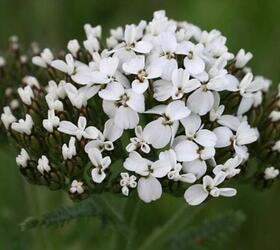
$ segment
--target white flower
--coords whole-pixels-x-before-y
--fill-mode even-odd
[[[11,126],[11,129],[17,131],[19,133],[23,133],[27,135],[31,135],[32,131],[32,130],[34,123],[31,116],[28,114],[26,114],[25,119],[21,119],[17,122],[13,122]]]
[[[203,129],[203,125],[201,123],[201,117],[195,114],[191,114],[191,115],[181,120],[181,122],[183,125],[185,129],[185,134],[187,139],[195,141],[198,144],[205,147],[214,147],[216,144],[217,138],[215,134],[211,131],[206,129]]]
[[[134,175],[129,176],[129,174],[125,172],[123,172],[119,174],[121,175],[120,186],[122,187],[121,190],[123,195],[128,196],[129,194],[129,188],[136,188],[137,184],[136,178],[137,179]]]
[[[188,42],[184,42],[184,45],[182,51],[186,56],[184,59],[184,65],[187,71],[192,75],[197,75],[203,72],[205,68],[205,63],[202,57],[203,47],[203,45],[201,44],[196,44],[196,45],[191,42],[187,41]]]
[[[280,120],[280,111],[272,111],[269,116],[269,117],[272,122],[276,122]]]
[[[66,83],[64,80],[61,80],[58,84],[54,81],[52,79],[51,82],[50,80],[46,89],[48,94],[54,95],[53,96],[57,99],[64,99],[66,97],[66,93],[65,89]]]
[[[253,56],[252,53],[248,52],[246,54],[244,49],[240,49],[235,58],[235,64],[236,68],[242,68],[251,60]]]
[[[271,167],[267,167],[264,172],[264,178],[267,180],[275,179],[279,174],[279,170],[274,168],[272,165]]]
[[[84,193],[83,182],[75,180],[73,180],[71,184],[70,191],[70,193],[74,194],[75,193],[81,194]]]
[[[277,141],[276,141],[272,148],[273,151],[276,151],[280,153],[280,140],[279,140]]]
[[[242,158],[236,156],[233,158],[231,158],[226,161],[223,165],[217,165],[213,170],[213,172],[216,176],[219,172],[223,172],[226,174],[226,178],[231,178],[240,173],[240,169],[236,168],[242,163]]]
[[[203,180],[203,184],[196,184],[189,187],[186,191],[184,195],[184,197],[187,203],[193,206],[198,205],[204,201],[209,195],[216,197],[222,196],[229,197],[236,195],[236,190],[232,188],[218,188],[217,186],[219,185],[225,180],[226,176],[224,173],[220,172],[213,178],[209,176],[204,176]]]
[[[123,133],[123,129],[121,129],[115,125],[113,119],[108,119],[110,120],[107,120],[104,126],[104,130],[102,134],[99,130],[99,133],[98,138],[87,143],[85,147],[85,152],[88,152],[91,148],[95,148],[100,150],[102,153],[104,150],[108,151],[112,151],[114,148],[113,142],[120,138],[121,137]]]
[[[83,42],[84,48],[88,51],[90,55],[92,55],[96,52],[99,51],[100,47],[100,44],[97,38],[92,36],[89,36],[91,37],[87,37],[89,38]]]
[[[142,36],[142,32],[141,28],[134,25],[126,25],[124,33],[124,41],[125,45],[121,45],[126,49],[129,49],[134,51],[138,53],[142,53],[145,54],[150,52],[152,48],[152,44],[146,41],[138,41],[141,36]]]
[[[136,78],[132,83],[132,88],[135,92],[140,94],[145,92],[148,89],[149,85],[149,79],[151,79],[158,78],[161,74],[161,69],[156,63],[148,65],[145,65],[145,56],[141,55],[140,55],[133,58],[127,62],[123,64],[123,68],[124,72],[128,74],[132,74],[136,76]]]
[[[65,144],[64,143],[62,147],[62,151],[63,159],[66,160],[71,159],[75,156],[77,155],[76,147],[75,145],[76,141],[75,137],[71,137],[69,141],[69,145]]]
[[[74,57],[77,57],[78,53],[80,49],[80,46],[78,40],[74,39],[72,40],[70,40],[67,45],[67,48]]]
[[[102,31],[102,27],[100,25],[93,27],[89,24],[85,24],[84,27],[84,28],[87,38],[93,37],[97,38],[101,38]]]
[[[65,90],[69,99],[73,106],[79,109],[87,106],[87,101],[95,95],[96,95],[100,88],[99,86],[95,86],[89,87],[85,86],[78,89],[73,85],[71,83],[67,83],[65,86]]]
[[[165,164],[164,158],[163,160],[160,153],[160,159],[155,162],[151,162],[151,161],[141,157],[137,152],[134,151],[130,153],[128,158],[124,161],[124,166],[127,170],[132,171],[142,176],[139,180],[137,188],[138,194],[140,199],[147,203],[156,200],[160,198],[162,193],[162,187],[160,183],[157,178],[162,178],[167,175],[171,168],[170,164]]]
[[[48,172],[47,173],[51,171],[51,166],[49,165],[49,161],[47,157],[44,155],[42,155],[41,158],[38,159],[38,163],[37,168],[39,172],[40,172],[43,176],[44,172]]]
[[[4,57],[0,56],[0,68],[4,67],[6,65],[6,61]]]
[[[99,92],[99,96],[103,99],[103,107],[104,111],[108,116],[113,118],[115,123],[119,128],[124,129],[131,129],[136,127],[139,122],[139,117],[138,112],[140,113],[144,112],[145,108],[144,97],[142,94],[137,94],[131,89],[125,89],[121,84],[117,82],[113,82],[108,84],[105,89],[104,89]]]
[[[50,110],[63,111],[64,109],[63,103],[59,100],[58,100],[57,96],[56,96],[51,93],[50,93],[45,96],[45,97],[48,107]]]
[[[61,60],[55,60],[51,62],[51,66],[56,69],[63,72],[68,75],[72,75],[74,73],[75,67],[75,62],[73,57],[72,54],[67,54],[65,57],[65,61]]]
[[[59,117],[55,115],[55,111],[53,110],[48,110],[48,119],[44,119],[42,123],[44,128],[49,132],[52,133],[54,129],[55,128],[59,126],[60,121]]]
[[[32,58],[32,63],[40,67],[47,68],[47,66],[50,66],[52,61],[53,61],[54,57],[51,51],[50,50],[50,49],[45,48],[47,49],[44,49],[40,55],[41,56],[36,56]]]
[[[177,99],[181,99],[184,95],[193,91],[201,86],[201,83],[196,79],[190,79],[190,76],[187,70],[181,68],[179,69],[174,69],[172,73],[172,82],[163,79],[155,81],[153,85],[154,87],[154,98],[159,101],[164,101],[171,97],[175,100]]]
[[[111,162],[111,160],[109,156],[107,156],[103,158],[101,153],[98,149],[92,148],[87,153],[91,163],[96,167],[92,169],[91,174],[92,180],[96,183],[101,183],[106,177],[106,175],[105,170],[110,166]]]
[[[158,119],[151,122],[146,125],[143,131],[143,137],[147,143],[151,144],[155,148],[162,148],[166,146],[176,134],[179,124],[179,120],[180,120],[186,117],[190,114],[190,110],[186,107],[184,102],[177,100],[167,105],[163,105],[157,106],[146,112],[146,113],[157,114],[161,116]]]
[[[97,138],[99,134],[99,130],[95,127],[94,126],[90,126],[86,128],[87,124],[87,120],[84,116],[80,116],[78,120],[78,122],[77,126],[71,122],[69,121],[61,121],[59,124],[58,131],[59,131],[66,134],[76,136],[77,139],[81,141],[82,137],[86,139],[90,139],[93,140]]]
[[[171,168],[171,169],[167,176],[171,180],[184,182],[188,183],[192,183],[196,181],[196,176],[192,173],[184,173],[180,170],[182,170],[182,166],[181,164],[177,162],[176,154],[175,154],[174,150],[170,149],[172,150],[165,151],[160,154],[161,160],[164,160],[165,164],[170,166]]]
[[[27,105],[31,105],[32,103],[32,99],[34,98],[34,94],[32,89],[30,85],[28,85],[23,88],[18,88],[18,93],[23,103]]]
[[[254,81],[253,78],[254,78],[252,73],[250,72],[248,72],[243,78],[240,83],[239,87],[240,91],[240,95],[242,96],[242,99],[239,105],[239,107],[237,113],[238,115],[242,115],[248,111],[249,110],[250,110],[254,103],[254,95],[263,88],[263,81],[260,81],[256,79]]]
[[[16,121],[17,120],[14,115],[13,115],[11,110],[9,106],[5,106],[3,109],[3,113],[1,115],[1,120],[4,125],[6,129],[9,129],[10,125]]]
[[[40,89],[40,86],[38,81],[37,78],[36,78],[32,76],[25,76],[22,80],[22,82],[31,87],[33,87],[33,86],[39,89]]]
[[[138,148],[144,153],[149,153],[150,151],[150,147],[149,145],[144,139],[142,128],[141,126],[137,126],[135,129],[135,133],[136,137],[130,138],[130,142],[127,146],[126,148],[127,152],[131,152],[137,150]]]
[[[24,168],[27,167],[28,163],[28,162],[30,159],[29,155],[26,150],[22,148],[20,154],[16,157],[16,161],[17,165]]]
[[[226,74],[226,75],[214,77],[215,78],[210,79],[208,83],[204,84],[189,96],[187,101],[187,105],[191,111],[202,116],[208,113],[212,108],[215,100],[214,91],[222,91],[226,90],[231,91],[235,91],[237,90],[238,82],[237,78],[229,74]]]

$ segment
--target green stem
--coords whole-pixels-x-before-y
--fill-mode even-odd
[[[199,208],[195,208],[189,209],[190,213],[186,213],[188,206],[185,205],[177,212],[161,227],[153,232],[138,249],[139,250],[146,250],[161,249],[160,246],[169,238],[170,234],[170,232],[174,232],[179,229],[188,224],[192,220],[193,220],[195,216],[200,210]]]

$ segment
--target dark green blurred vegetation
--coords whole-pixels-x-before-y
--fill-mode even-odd
[[[35,40],[39,42],[41,47],[62,48],[69,39],[76,38],[83,39],[83,24],[87,22],[93,25],[102,24],[106,33],[111,27],[137,22],[141,19],[151,19],[153,10],[166,9],[168,16],[180,20],[187,20],[207,30],[216,28],[222,31],[228,38],[228,45],[231,51],[236,52],[242,47],[254,53],[254,58],[250,64],[256,74],[261,74],[273,80],[275,85],[280,79],[280,0],[268,0],[264,1],[256,0],[180,0],[176,1],[150,0],[119,0],[24,0],[0,0],[0,50],[6,46],[8,37],[16,33],[25,44]],[[0,250],[62,250],[99,249],[102,244],[107,243],[104,249],[109,249],[109,242],[114,242],[110,230],[102,225],[98,220],[82,220],[77,223],[71,223],[62,228],[56,229],[38,229],[27,232],[20,232],[18,224],[28,216],[37,215],[59,206],[72,203],[63,193],[49,191],[43,188],[31,186],[25,183],[19,174],[13,158],[15,153],[8,149],[8,145],[1,145],[0,162]],[[238,232],[232,235],[225,245],[212,249],[265,250],[280,250],[279,230],[280,218],[280,195],[278,182],[269,190],[262,192],[255,191],[251,186],[245,186],[239,189],[238,197],[230,199],[217,199],[211,202],[199,214],[195,221],[202,220],[211,216],[219,215],[223,211],[235,209],[241,210],[246,214],[247,219]],[[138,240],[145,240],[145,228],[159,226],[184,203],[183,199],[165,197],[160,201],[147,205],[141,204],[139,222],[142,226],[142,232],[137,236]],[[112,198],[112,204],[123,205],[124,199],[118,199]]]

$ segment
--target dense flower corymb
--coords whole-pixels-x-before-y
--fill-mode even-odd
[[[100,45],[102,30],[100,26],[85,25],[86,40],[81,44],[76,40],[70,40],[67,46],[69,53],[59,58],[47,48],[33,57],[32,62],[46,71],[45,80],[37,80],[36,75],[32,78],[25,78],[24,85],[18,88],[18,95],[28,112],[21,115],[26,118],[17,120],[9,106],[5,107],[1,119],[5,127],[21,147],[21,153],[17,158],[17,162],[25,176],[36,184],[46,185],[53,189],[66,189],[73,199],[85,198],[87,193],[105,191],[115,191],[127,196],[136,189],[140,199],[147,203],[159,199],[164,191],[183,196],[189,205],[198,205],[209,197],[232,196],[236,195],[236,189],[228,188],[228,180],[239,175],[250,157],[251,144],[263,138],[258,129],[257,116],[270,83],[267,79],[254,75],[246,65],[253,56],[241,49],[236,56],[227,49],[225,37],[217,30],[207,32],[187,22],[177,22],[166,17],[164,11],[156,11],[152,20],[113,29],[107,39],[107,49]],[[280,172],[276,169],[271,167],[262,172],[262,178],[269,180],[276,178]],[[266,116],[275,124],[279,119],[279,101],[278,106]],[[279,138],[272,138],[268,151],[279,152]],[[47,80],[47,86],[41,84]]]

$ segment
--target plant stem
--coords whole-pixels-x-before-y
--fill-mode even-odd
[[[185,205],[177,212],[161,227],[153,232],[144,242],[138,249],[141,250],[148,250],[159,249],[160,245],[164,244],[165,240],[167,240],[170,235],[170,232],[174,232],[179,229],[188,224],[189,224],[190,221],[194,219],[195,215],[200,211],[200,208],[193,208],[188,210],[192,213],[186,213],[189,207]]]

